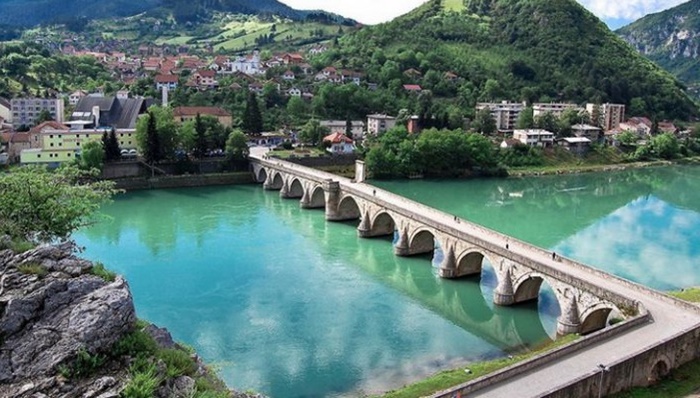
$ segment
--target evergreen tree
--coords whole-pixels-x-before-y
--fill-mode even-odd
[[[152,111],[148,111],[148,117],[146,133],[146,147],[144,153],[145,160],[149,163],[154,163],[161,160],[161,153],[160,140],[158,134],[156,123],[156,118]]]
[[[102,144],[104,152],[104,158],[107,162],[121,159],[121,153],[119,145],[114,128],[112,128],[109,134],[105,131],[102,137]]]
[[[260,111],[256,94],[250,91],[247,98],[246,106],[242,122],[242,126],[246,134],[259,134],[263,132],[263,123],[262,116]]]
[[[199,113],[197,114],[195,120],[195,135],[196,133],[195,143],[194,154],[196,158],[203,158],[205,154],[207,149],[206,128]]]
[[[533,107],[526,107],[520,114],[517,121],[517,129],[530,129],[534,127],[535,123],[533,113]]]

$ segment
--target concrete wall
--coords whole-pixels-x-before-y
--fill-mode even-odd
[[[192,187],[213,186],[255,183],[252,174],[248,172],[240,173],[211,174],[203,175],[172,176],[151,178],[136,178],[115,180],[117,188],[129,191],[133,190],[156,189]]]

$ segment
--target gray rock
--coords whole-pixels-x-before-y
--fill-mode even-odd
[[[164,328],[160,328],[152,324],[150,324],[145,328],[145,332],[149,334],[156,342],[160,347],[168,349],[173,348],[177,345],[173,340],[171,335],[168,330]]]

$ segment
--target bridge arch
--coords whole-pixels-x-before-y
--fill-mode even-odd
[[[305,187],[300,204],[301,207],[307,209],[326,208],[326,203],[325,192],[322,186],[314,184],[310,184]]]
[[[479,250],[471,248],[465,251],[459,256],[457,261],[455,278],[479,275],[482,273],[483,265],[483,261],[488,258],[485,253]]]
[[[663,355],[655,361],[654,364],[649,371],[647,378],[647,382],[650,384],[654,384],[661,380],[669,374],[672,368],[672,364],[670,360],[667,356]]]
[[[516,280],[514,287],[514,304],[538,300],[542,284],[544,281],[544,277],[536,273],[526,273]]]
[[[281,172],[277,171],[271,171],[266,179],[263,187],[267,190],[281,190],[284,184],[284,179]]]
[[[610,313],[615,309],[611,304],[601,302],[587,308],[581,315],[581,329],[580,333],[583,335],[591,333],[604,328],[607,326]]]
[[[300,198],[302,197],[304,193],[304,189],[302,184],[299,178],[294,178],[289,182],[289,186],[287,196],[289,198]]]
[[[380,211],[371,219],[370,228],[370,236],[382,236],[393,235],[397,227],[397,224],[391,214],[385,211]]]
[[[360,207],[355,198],[350,195],[346,195],[340,199],[337,209],[337,214],[340,220],[355,220],[361,217]]]
[[[267,180],[268,174],[267,170],[263,167],[261,167],[254,173],[256,181],[256,182],[260,183],[264,183]]]
[[[427,229],[423,228],[419,228],[410,237],[408,246],[410,255],[414,255],[423,254],[433,253],[435,249],[436,239],[435,234],[431,231]]]

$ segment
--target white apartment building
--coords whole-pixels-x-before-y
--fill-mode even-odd
[[[555,136],[554,133],[547,131],[548,130],[536,129],[520,130],[516,129],[513,133],[513,139],[518,141],[524,144],[529,146],[544,147],[549,147],[553,145]]]
[[[320,122],[320,126],[328,128],[331,134],[336,133],[345,134],[347,126],[347,122],[344,120],[324,120]],[[364,131],[364,123],[360,120],[355,121],[351,121],[351,137],[355,140],[362,139]]]
[[[570,109],[580,109],[577,104],[569,103],[534,103],[533,106],[533,117],[539,117],[547,113],[551,113],[558,118],[560,118],[565,110]]]
[[[369,134],[379,134],[391,129],[396,126],[396,118],[385,114],[373,114],[367,116],[367,130]]]
[[[625,105],[621,104],[612,104],[608,103],[600,105],[590,103],[586,105],[586,110],[592,117],[594,112],[595,107],[598,106],[600,119],[599,124],[604,131],[608,131],[619,128],[625,117]]]
[[[36,120],[40,113],[44,110],[48,111],[54,120],[60,123],[64,123],[64,104],[63,99],[35,98],[16,98],[11,100],[12,114],[12,121],[13,127],[17,128],[21,126],[26,126],[30,127],[36,125]]]
[[[478,103],[476,107],[477,112],[487,108],[496,122],[496,126],[499,131],[511,131],[515,129],[519,117],[521,113],[526,107],[526,103],[510,103],[506,101],[498,103]]]

